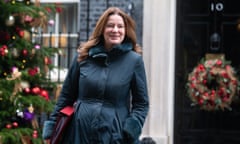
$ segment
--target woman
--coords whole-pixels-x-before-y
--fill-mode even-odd
[[[136,43],[135,23],[129,16],[117,7],[110,7],[102,14],[97,23],[92,35],[86,43],[82,44],[78,50],[79,56],[75,58],[66,78],[60,95],[54,111],[50,116],[49,120],[45,122],[44,127],[43,138],[47,140],[50,138],[56,120],[56,116],[61,108],[67,105],[72,105],[75,101],[75,113],[70,125],[63,139],[63,144],[134,144],[139,143],[138,139],[141,133],[142,128],[149,109],[149,104],[144,64],[141,55],[141,49]],[[74,81],[75,80],[74,73],[80,66],[80,77],[75,83],[80,83],[77,89],[78,93],[72,88],[75,86]],[[77,98],[73,97],[77,94]]]

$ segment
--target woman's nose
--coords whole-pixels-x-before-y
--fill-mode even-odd
[[[118,31],[118,27],[116,26],[114,26],[113,29],[113,31],[116,31],[114,32]]]

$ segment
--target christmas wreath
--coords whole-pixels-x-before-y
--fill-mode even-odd
[[[221,59],[218,58],[214,59],[208,59],[210,60],[202,59],[201,61],[193,70],[192,72],[188,74],[187,89],[188,95],[192,101],[192,105],[198,105],[201,109],[208,110],[208,111],[221,109],[222,110],[227,109],[231,110],[230,106],[235,96],[238,91],[238,81],[235,75],[235,71],[232,66],[231,66],[229,61],[225,61],[225,59]]]

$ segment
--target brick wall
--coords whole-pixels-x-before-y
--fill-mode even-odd
[[[142,44],[142,33],[143,13],[143,0],[80,0],[80,42],[85,41],[86,41],[89,36],[93,30],[97,21],[99,17],[106,8],[110,6],[116,6],[122,9],[126,12],[130,14],[136,22],[136,30],[138,38],[138,42],[141,46]],[[132,9],[128,7],[131,3],[132,5]]]

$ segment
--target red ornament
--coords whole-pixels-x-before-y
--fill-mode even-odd
[[[36,130],[33,131],[34,134],[38,134],[38,131]]]
[[[222,60],[217,60],[216,64],[219,66],[223,65],[222,64]]]
[[[37,95],[37,93],[38,95],[41,91],[39,87],[36,87],[32,88],[32,93]]]
[[[47,7],[45,8],[48,13],[51,13],[52,9],[51,11],[51,8]]]
[[[51,64],[52,63],[50,58],[49,57],[45,57],[44,59],[44,63],[47,65]]]
[[[18,33],[18,35],[22,38],[24,35],[24,31],[22,30],[21,29]]]
[[[215,95],[216,91],[214,90],[212,90],[211,93],[213,95]]]
[[[28,74],[31,76],[35,76],[38,72],[38,68],[36,67],[28,70]]]
[[[224,103],[225,102],[229,101],[229,97],[225,96],[223,98]]]
[[[34,133],[32,135],[33,138],[37,138],[38,136],[38,134]]]
[[[191,83],[190,87],[191,85],[191,88],[195,88],[196,87],[194,83]]]
[[[47,100],[49,100],[49,96],[48,91],[44,90],[41,90],[40,95],[42,96]]]
[[[12,126],[16,128],[17,126],[18,128],[18,123],[17,122],[13,122],[12,125]]]
[[[28,55],[28,51],[25,49],[23,49],[22,52],[23,56],[27,56]]]
[[[61,3],[56,3],[56,11],[57,13],[61,13],[63,10],[60,4]]]
[[[38,131],[36,130],[34,130],[32,134],[33,139],[34,138],[37,138],[38,136]]]
[[[204,103],[204,100],[200,98],[198,101],[198,104],[201,105]]]
[[[238,83],[237,80],[232,80],[231,82],[235,85],[239,84]]]
[[[11,129],[12,127],[12,125],[11,124],[7,124],[6,127],[7,129]]]
[[[8,43],[6,42],[10,40],[10,36],[9,32],[0,31],[0,43]]]
[[[9,48],[5,45],[4,44],[1,48],[0,46],[0,56],[5,56],[8,50],[6,49]]]
[[[31,16],[27,15],[24,17],[24,21],[27,22],[32,22],[33,20],[33,18]]]
[[[205,69],[204,65],[203,64],[199,64],[198,69],[198,71],[204,71]]]
[[[204,86],[205,85],[207,84],[207,80],[205,78],[203,81]]]
[[[30,88],[25,88],[24,91],[25,93],[29,94],[31,92]]]

